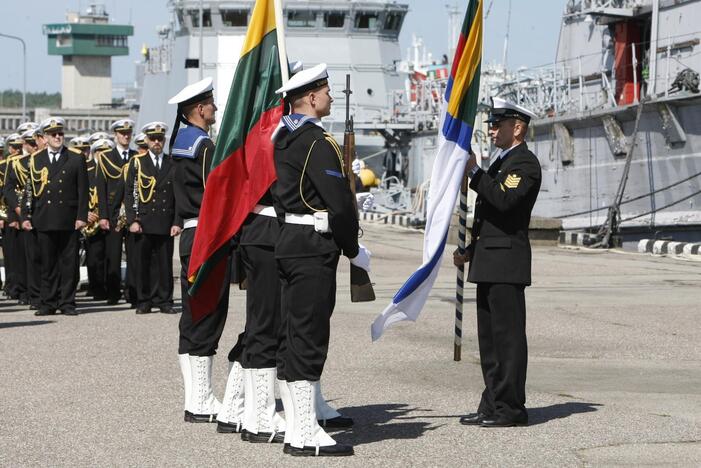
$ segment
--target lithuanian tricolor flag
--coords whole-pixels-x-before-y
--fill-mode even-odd
[[[219,301],[228,261],[228,245],[248,215],[276,178],[273,157],[272,133],[280,120],[283,109],[281,99],[275,92],[282,84],[273,0],[256,0],[253,12],[220,127],[220,132],[206,185],[190,260],[188,275],[192,284],[190,291],[190,303],[194,322],[212,312]]]

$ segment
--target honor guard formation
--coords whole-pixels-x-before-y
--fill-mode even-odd
[[[88,274],[87,294],[112,306],[124,300],[139,314],[180,312],[178,354],[184,389],[183,418],[186,423],[215,423],[217,433],[236,434],[246,443],[281,443],[284,453],[295,456],[352,456],[354,447],[336,442],[329,432],[353,426],[354,421],[327,404],[320,387],[329,345],[330,323],[336,299],[336,273],[340,256],[347,256],[354,268],[370,272],[370,252],[359,242],[358,206],[372,204],[372,196],[352,192],[340,145],[324,129],[321,119],[330,114],[332,102],[325,63],[311,68],[291,67],[292,77],[278,92],[286,109],[272,137],[277,178],[224,249],[230,254],[224,289],[209,314],[200,320],[193,319],[188,271],[215,145],[209,134],[217,110],[211,77],[187,86],[168,102],[178,106],[173,130],[164,122],[149,122],[135,135],[134,122],[126,118],[112,123],[109,133],[96,133],[64,141],[64,120],[50,117],[39,124],[28,122],[0,141],[4,156],[0,164],[2,187],[2,244],[6,277],[3,287],[6,297],[34,309],[36,315],[79,315],[75,300],[82,250]],[[469,281],[477,283],[479,346],[485,386],[477,413],[461,419],[461,423],[495,427],[527,424],[525,398],[526,352],[524,288],[530,284],[531,255],[527,229],[540,184],[540,166],[524,142],[531,112],[495,98],[489,121],[493,140],[503,150],[497,162],[485,172],[477,166],[474,154],[466,164],[471,188],[478,193],[473,240],[465,255],[454,255],[456,264],[469,263]],[[223,399],[216,399],[212,388],[212,364],[227,320],[230,282],[245,284],[245,325],[228,354],[229,367]],[[173,267],[174,239],[179,236],[181,310],[173,302]],[[276,392],[281,396],[284,412],[276,412]],[[354,161],[352,171],[359,174],[361,162]]]

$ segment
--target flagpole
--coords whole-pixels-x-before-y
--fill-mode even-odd
[[[278,51],[282,81],[282,85],[286,84],[289,79],[289,66],[287,58],[285,38],[284,21],[282,5],[282,0],[274,0],[275,19]]]
[[[461,361],[462,334],[462,330],[464,282],[464,264],[457,267],[456,292],[455,322],[454,341],[454,361]],[[465,254],[466,236],[467,200],[468,186],[468,179],[466,171],[460,189],[459,212],[458,243],[458,252],[461,256]]]

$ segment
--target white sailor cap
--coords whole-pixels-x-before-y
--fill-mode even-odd
[[[58,117],[49,117],[42,122],[40,126],[41,130],[45,133],[62,132],[65,126],[65,119]]]
[[[12,146],[21,146],[23,145],[23,141],[21,137],[18,133],[11,133],[6,139],[6,144]]]
[[[146,140],[146,136],[142,131],[135,136],[133,140],[134,144],[138,147],[144,148],[148,146]]]
[[[69,145],[69,146],[74,148],[81,149],[89,148],[90,146],[90,142],[88,138],[86,137],[78,136],[80,137],[75,137],[70,140]]]
[[[213,80],[210,76],[190,85],[185,87],[168,101],[168,104],[176,104],[182,107],[199,102],[200,102],[213,96]]]
[[[90,147],[91,154],[99,151],[106,151],[114,148],[115,144],[112,140],[105,138],[101,138],[91,143]]]
[[[533,112],[521,106],[509,102],[503,99],[496,97],[492,97],[492,106],[490,110],[490,114],[488,118],[485,122],[490,123],[499,122],[499,121],[512,118],[521,120],[528,124],[531,119],[538,117]]]
[[[300,71],[292,76],[285,85],[276,91],[277,94],[286,93],[291,96],[298,95],[310,90],[316,89],[328,84],[328,77],[327,66],[324,62],[311,68]]]
[[[100,139],[107,139],[111,138],[109,134],[105,132],[99,131],[100,132],[95,132],[91,134],[88,138],[88,140],[91,145],[95,142]]]
[[[21,135],[28,131],[28,130],[32,130],[38,128],[39,124],[35,122],[23,122],[17,129],[17,133]]]
[[[168,128],[167,124],[159,121],[156,121],[145,124],[141,129],[141,132],[145,134],[147,137],[156,136],[165,136],[166,132],[167,132]]]
[[[121,119],[112,123],[110,127],[110,132],[129,132],[133,131],[134,125],[134,121],[130,119]]]
[[[5,146],[5,138],[1,136],[0,137],[0,148],[4,148]]]

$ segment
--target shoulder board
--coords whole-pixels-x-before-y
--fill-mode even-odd
[[[193,126],[190,126],[179,130],[171,151],[172,157],[177,158],[195,159],[200,146],[203,142],[210,139],[209,135],[201,129]]]
[[[69,147],[68,150],[76,154],[82,155],[81,151],[75,148]]]

